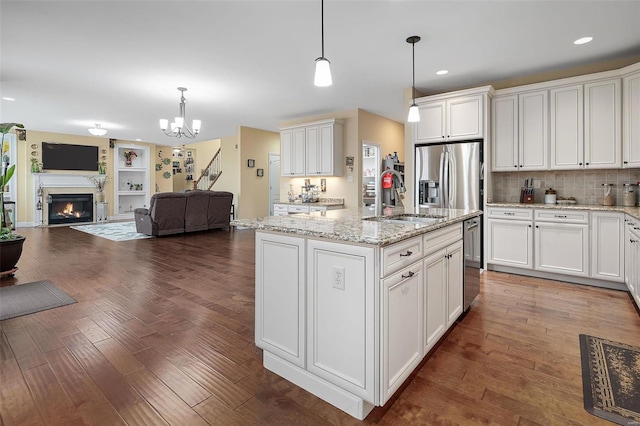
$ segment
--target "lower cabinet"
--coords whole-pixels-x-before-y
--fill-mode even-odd
[[[427,256],[424,261],[425,277],[425,308],[424,321],[425,325],[424,340],[424,353],[426,354],[462,313],[463,309],[463,243],[459,241]]]
[[[522,208],[499,208],[489,207],[487,232],[488,240],[488,263],[493,266],[504,266],[522,269],[611,282],[626,282],[625,271],[630,269],[627,265],[633,256],[624,234],[625,222],[629,225],[630,218],[625,221],[625,214],[620,212],[582,210],[578,209]],[[591,284],[595,281],[578,280],[574,282]]]
[[[386,402],[407,378],[421,361],[423,357],[422,335],[423,331],[423,295],[424,283],[423,262],[420,261],[382,280],[382,339],[383,355],[382,400]]]
[[[625,281],[626,285],[636,304],[640,308],[640,220],[632,219],[628,216],[625,222]]]
[[[493,219],[488,219],[488,231],[489,245],[488,262],[494,264],[529,269],[533,269],[533,237],[532,222],[529,220]]]
[[[620,282],[624,282],[624,262],[625,258],[624,243],[624,219],[625,215],[621,213],[599,212],[592,212],[591,217],[591,277]]]
[[[535,270],[581,276],[585,277],[589,276],[589,225],[585,224],[557,223],[546,223],[542,222],[535,225]]]

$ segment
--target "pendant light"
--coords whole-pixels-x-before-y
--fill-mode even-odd
[[[321,57],[316,59],[316,64],[314,81],[314,85],[320,87],[326,87],[332,85],[332,80],[330,68],[330,62],[324,55],[324,9],[323,5],[325,0],[321,0],[321,26],[322,44],[322,48]]]
[[[413,74],[412,81],[412,103],[409,109],[408,117],[407,122],[419,122],[420,118],[419,109],[415,101],[415,43],[419,42],[422,39],[418,36],[411,36],[406,39],[406,42],[412,44],[412,70]]]

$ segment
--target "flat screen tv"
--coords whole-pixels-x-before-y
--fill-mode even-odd
[[[42,158],[43,170],[65,170],[88,171],[98,171],[98,146],[93,146],[77,145],[60,143],[42,142]]]

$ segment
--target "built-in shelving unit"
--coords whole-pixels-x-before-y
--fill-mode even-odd
[[[147,208],[149,205],[150,194],[149,153],[149,148],[145,146],[132,144],[116,144],[114,151],[114,208],[113,217],[116,219],[124,219],[133,218],[133,213],[136,208]],[[132,151],[136,153],[136,157],[132,158],[130,167],[126,163],[124,155],[126,151]]]
[[[379,173],[378,147],[363,144],[363,155],[362,166],[363,180],[362,178],[363,187],[362,203],[367,206],[374,204],[377,192],[376,177]]]

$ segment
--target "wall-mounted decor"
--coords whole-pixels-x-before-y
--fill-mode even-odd
[[[263,177],[264,175],[264,169],[258,168],[257,171],[257,176],[259,177]]]
[[[163,173],[163,178],[165,179],[169,179],[171,177],[171,173],[167,171]]]
[[[31,144],[31,148],[33,149],[37,149],[38,147],[38,145],[36,144]]]
[[[253,159],[248,159],[248,167],[252,168],[255,167],[255,160]]]
[[[163,164],[161,163],[156,163],[155,168],[156,171],[158,171],[162,170]]]
[[[166,165],[169,165],[171,162],[170,158],[165,158],[161,161]]]

